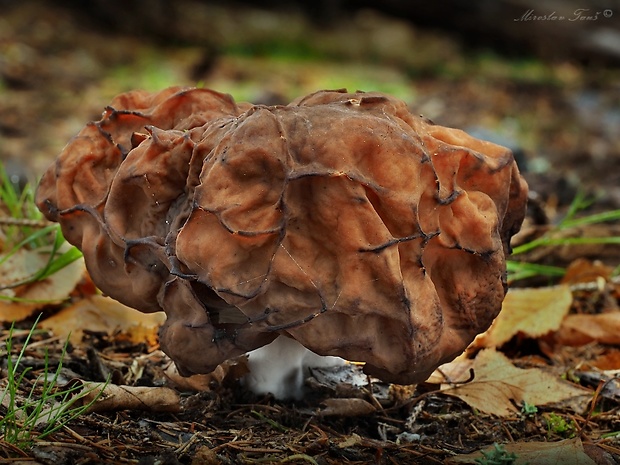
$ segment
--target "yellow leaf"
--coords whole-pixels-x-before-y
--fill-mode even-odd
[[[530,442],[507,444],[504,449],[509,453],[515,454],[516,458],[515,465],[523,465],[527,464],[546,465],[566,464],[575,465],[597,465],[585,452],[581,440],[577,438],[565,440],[557,442]],[[446,463],[450,465],[468,463],[477,463],[475,459],[483,459],[482,452],[476,452],[471,454],[461,455],[449,458]],[[489,448],[485,452],[492,452],[493,448]]]
[[[460,398],[472,407],[482,412],[499,416],[509,416],[519,411],[524,401],[531,405],[541,406],[546,404],[564,402],[575,404],[578,410],[584,411],[591,396],[590,391],[573,385],[539,369],[522,369],[515,367],[505,355],[492,349],[487,349],[478,353],[474,360],[462,360],[441,366],[441,371],[450,382],[466,381],[469,376],[469,370],[473,369],[474,377],[472,381],[457,385],[445,384],[441,388],[444,393]]]
[[[124,305],[110,298],[98,295],[94,295],[78,301],[73,305],[64,309],[55,315],[42,321],[39,326],[51,330],[55,335],[65,338],[71,335],[71,342],[77,344],[81,342],[84,330],[103,332],[112,335],[119,332],[127,337],[134,343],[144,342],[150,345],[156,345],[158,328],[165,320],[165,314],[161,312],[149,314],[145,314]]]
[[[584,345],[593,342],[612,345],[620,344],[620,312],[609,312],[611,313],[593,314],[579,314],[569,315],[562,324],[560,330],[553,336],[557,343],[564,345],[575,346]]]
[[[570,308],[573,299],[569,286],[565,285],[551,287],[539,288],[513,289],[508,292],[502,306],[502,310],[488,331],[479,336],[473,343],[474,347],[499,347],[521,332],[525,337],[537,338],[559,329]]]

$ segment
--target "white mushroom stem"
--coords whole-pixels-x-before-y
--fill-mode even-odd
[[[317,355],[293,339],[285,336],[280,336],[271,343],[248,353],[249,360],[248,364],[250,372],[241,380],[250,390],[257,394],[263,394],[272,393],[276,399],[302,399],[304,394],[304,383],[309,374],[309,368],[340,366],[346,362],[338,357]]]

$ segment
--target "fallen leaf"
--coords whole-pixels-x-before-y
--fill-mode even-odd
[[[178,371],[176,366],[173,362],[167,367],[164,374],[169,384],[177,389],[183,391],[194,391],[199,392],[212,390],[214,386],[222,385],[239,379],[249,372],[248,364],[247,363],[248,359],[246,355],[228,360],[217,366],[213,372],[206,374],[198,374],[187,377],[182,376]]]
[[[181,410],[180,403],[180,397],[177,391],[173,389],[165,387],[122,386],[111,384],[87,382],[82,381],[85,394],[79,398],[80,405],[87,405],[95,400],[93,404],[86,410],[90,413],[95,412],[107,412],[123,410],[135,410],[155,412],[178,412]]]
[[[592,395],[591,391],[571,384],[539,369],[522,369],[515,367],[505,355],[492,349],[488,349],[480,351],[474,360],[460,360],[440,367],[441,372],[449,382],[465,380],[470,377],[469,372],[473,368],[474,380],[461,384],[443,384],[441,390],[446,394],[460,398],[472,407],[482,412],[499,416],[509,416],[519,411],[521,405],[525,402],[531,405],[540,406],[552,403],[568,402],[573,403],[580,412],[584,411]]]
[[[34,314],[39,307],[39,304],[27,303],[19,303],[2,300],[0,300],[0,322],[16,322],[24,320]]]
[[[559,329],[554,335],[554,340],[561,345],[578,346],[587,344],[593,342],[614,345],[620,344],[620,312],[609,312],[611,313],[591,314],[575,314],[567,316]]]
[[[613,268],[608,266],[597,260],[593,261],[583,258],[578,258],[571,263],[567,268],[564,276],[561,281],[562,283],[571,285],[573,284],[595,282],[602,279],[604,283],[610,280],[613,273]]]
[[[31,277],[46,265],[49,255],[45,255],[38,251],[21,248],[13,254],[7,257],[6,255],[2,257],[4,261],[0,269],[0,284],[2,287],[13,286]]]
[[[38,325],[43,328],[50,330],[56,335],[62,338],[70,337],[71,343],[78,344],[82,341],[84,330],[107,333],[109,335],[120,333],[134,343],[144,342],[152,346],[157,345],[157,333],[160,326],[165,320],[164,312],[145,314],[122,304],[110,298],[98,295],[94,295],[78,301],[74,304],[62,310],[53,316],[46,319]]]
[[[54,273],[45,279],[38,281],[27,286],[20,297],[26,299],[44,301],[41,306],[51,303],[58,303],[66,300],[86,273],[86,269],[83,259],[79,259],[64,267]],[[48,257],[44,255],[46,262]]]
[[[597,465],[584,451],[583,444],[577,436],[576,438],[555,442],[529,442],[506,444],[504,449],[509,453],[515,454],[516,458],[515,465],[555,465],[559,464],[582,465]],[[479,450],[478,452],[448,458],[446,462],[448,464],[478,463],[475,459],[482,459],[483,455]],[[484,451],[490,453],[493,449],[492,446]]]
[[[503,303],[501,312],[487,331],[476,338],[472,347],[500,347],[518,334],[531,338],[537,338],[559,329],[570,308],[573,298],[569,286],[563,285],[554,287],[513,289],[508,292]]]
[[[351,417],[367,415],[376,411],[376,407],[363,399],[357,398],[327,398],[322,403],[326,407],[319,412],[323,416],[340,416]]]
[[[66,300],[85,274],[84,262],[80,259],[73,262],[45,279],[11,289],[6,289],[1,292],[6,296],[26,300],[22,302],[17,302],[5,299],[0,300],[0,322],[11,322],[24,320],[45,306],[54,303],[58,303]],[[9,258],[0,268],[0,285],[5,286],[24,280],[32,276],[46,265],[49,256],[38,251],[21,249]]]
[[[605,449],[603,443],[603,448],[591,442],[586,442],[588,443],[583,444],[583,448],[586,454],[598,465],[617,465],[616,454],[615,456]]]
[[[613,348],[609,348],[603,353],[592,360],[580,364],[582,369],[589,368],[596,368],[600,370],[620,370],[620,350]]]

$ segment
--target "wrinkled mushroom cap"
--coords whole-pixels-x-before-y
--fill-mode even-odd
[[[185,374],[210,372],[221,362],[267,344],[281,333],[294,338],[312,351],[365,363],[366,372],[388,381],[405,384],[423,381],[437,366],[457,356],[497,316],[506,291],[505,262],[511,236],[518,231],[524,216],[527,188],[509,150],[410,114],[404,103],[381,93],[319,91],[285,106],[237,105],[230,96],[204,89],[171,88],[155,94],[135,91],[119,96],[106,109],[101,120],[87,125],[66,147],[41,180],[36,203],[49,219],[60,222],[67,240],[82,249],[91,277],[105,294],[145,312],[164,310],[168,318],[161,331],[161,346]]]

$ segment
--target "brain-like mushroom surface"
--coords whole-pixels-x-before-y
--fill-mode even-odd
[[[279,335],[290,336],[314,352],[366,363],[364,371],[389,382],[405,384],[423,381],[437,366],[457,356],[497,316],[506,291],[505,262],[511,236],[518,231],[524,216],[527,188],[509,150],[411,114],[403,102],[382,93],[319,91],[282,106],[236,104],[230,96],[206,89],[170,88],[155,94],[135,91],[115,97],[98,122],[91,122],[69,143],[42,178],[37,193],[37,205],[50,220],[58,221],[67,240],[81,249],[92,280],[106,294],[143,312],[166,311],[167,320],[160,332],[161,346],[183,374],[208,373],[223,361],[268,344]]]

